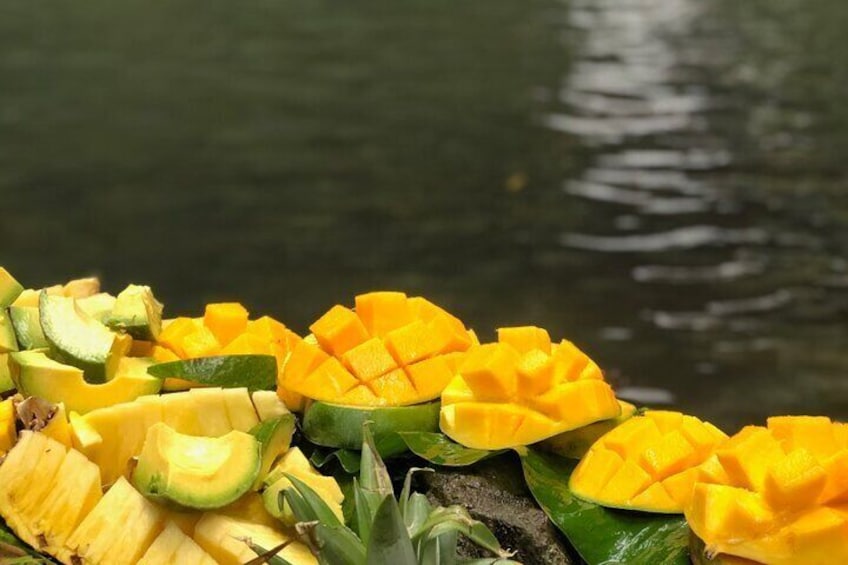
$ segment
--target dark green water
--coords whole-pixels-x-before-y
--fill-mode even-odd
[[[668,400],[731,429],[774,413],[819,413],[848,418],[848,260],[848,110],[848,72],[841,61],[847,45],[848,4],[791,0],[665,0],[332,2],[95,2],[84,3],[6,2],[0,11],[0,261],[31,287],[97,271],[114,292],[130,281],[151,283],[171,314],[197,312],[207,300],[242,299],[255,313],[270,312],[301,332],[321,311],[368,289],[397,288],[430,296],[455,311],[487,337],[497,325],[538,324],[577,342],[598,360],[621,390],[638,399]]]

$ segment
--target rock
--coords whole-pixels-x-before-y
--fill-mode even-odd
[[[566,541],[538,507],[525,485],[518,459],[512,453],[481,462],[471,467],[453,469],[446,467],[439,468],[437,473],[420,473],[416,475],[417,490],[426,494],[432,503],[444,506],[459,504],[466,507],[473,517],[485,523],[493,532],[504,547],[517,552],[514,559],[528,565],[562,565],[580,562],[579,558],[572,555]],[[462,555],[468,557],[486,557],[472,544],[462,544],[460,550]]]

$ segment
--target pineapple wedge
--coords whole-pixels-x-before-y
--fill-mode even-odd
[[[171,563],[185,565],[216,565],[216,561],[189,537],[173,522],[168,522],[167,526],[158,536],[138,563],[138,565],[162,565]]]
[[[240,565],[258,557],[241,538],[249,538],[264,549],[270,549],[288,540],[288,536],[273,528],[236,519],[219,514],[206,513],[196,526],[194,540],[218,562],[224,565]],[[280,552],[280,556],[295,565],[317,565],[318,561],[303,543],[293,542]]]
[[[84,563],[101,563],[113,565],[134,564],[141,558],[162,530],[165,514],[163,510],[147,500],[126,481],[122,476],[109,490],[73,533],[65,544],[65,549],[73,555],[72,560]]]

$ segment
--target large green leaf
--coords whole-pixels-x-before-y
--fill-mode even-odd
[[[608,509],[579,499],[573,496],[568,488],[568,480],[577,462],[529,449],[520,454],[526,482],[533,496],[551,520],[565,535],[584,560],[590,565],[610,564],[615,563],[663,565],[689,565],[688,539],[689,530],[682,516],[664,515]]]
[[[499,450],[493,451],[468,448],[454,442],[441,433],[425,432],[400,432],[399,435],[410,450],[418,456],[432,463],[443,466],[460,467],[468,466],[490,457],[499,455],[509,450]]]

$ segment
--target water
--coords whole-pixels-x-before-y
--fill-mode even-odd
[[[848,6],[836,1],[698,0],[447,1],[377,2],[187,2],[169,6],[132,1],[115,5],[98,1],[58,8],[39,1],[0,7],[0,260],[33,287],[96,271],[114,292],[130,281],[152,283],[171,314],[197,312],[207,300],[241,299],[255,312],[271,312],[299,331],[330,305],[376,287],[426,294],[454,311],[487,338],[498,325],[538,324],[575,341],[596,358],[622,393],[641,402],[676,406],[711,419],[729,430],[776,413],[818,413],[847,418],[848,209],[844,155],[848,154],[848,114],[843,105],[848,80],[839,55],[844,51]]]

